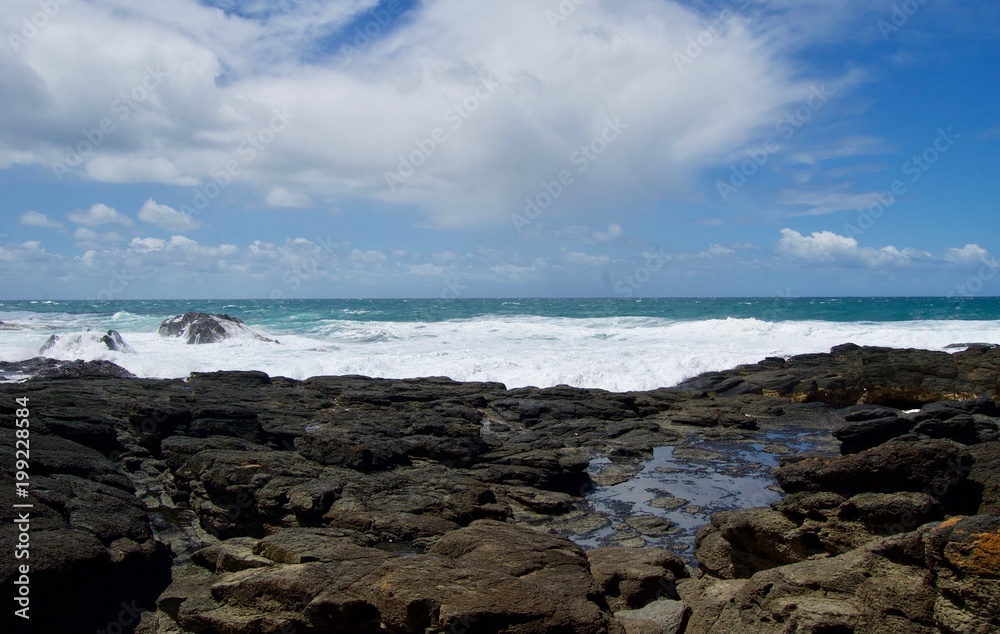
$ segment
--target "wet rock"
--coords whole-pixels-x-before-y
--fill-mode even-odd
[[[782,397],[801,402],[818,401],[838,407],[847,407],[860,404],[881,405],[901,409],[909,409],[942,400],[997,396],[1000,383],[1000,349],[993,347],[973,347],[956,353],[936,352],[921,350],[902,350],[845,344],[831,349],[830,354],[811,354],[794,356],[787,359],[769,359],[757,364],[741,366],[729,372],[702,376],[681,384],[678,388],[706,391],[725,384],[721,382],[736,377],[745,383],[760,386],[763,396]]]
[[[109,350],[132,354],[135,354],[136,350],[126,343],[125,343],[120,334],[114,330],[109,330],[105,335],[101,337],[101,341],[109,348]]]
[[[912,419],[917,422],[932,420],[944,421],[962,414],[979,415],[995,418],[1000,417],[1000,403],[993,398],[981,397],[964,401],[954,401],[944,400],[928,404],[921,408],[919,412],[911,415]]]
[[[908,432],[915,423],[910,419],[893,416],[865,420],[848,424],[836,429],[832,433],[834,437],[841,441],[841,453],[846,454],[855,453],[878,446],[891,439],[902,435]]]
[[[841,414],[847,422],[852,423],[888,418],[894,418],[902,415],[902,411],[895,408],[887,407],[879,405],[856,405],[839,410]]]
[[[933,438],[947,439],[968,445],[979,442],[976,420],[971,415],[961,414],[944,420],[926,419],[913,426],[913,432]]]
[[[967,476],[967,486],[963,490],[970,502],[966,510],[969,514],[994,515],[1000,515],[1000,442],[994,441],[970,447],[969,451],[974,461]]]
[[[59,335],[53,333],[39,349],[39,354],[43,355],[56,347],[62,341],[64,346],[79,348],[89,343],[103,343],[109,350],[131,354],[135,354],[135,350],[125,342],[117,331],[109,330],[104,336],[88,332]]]
[[[243,335],[262,341],[272,343],[279,342],[262,336],[249,329],[242,320],[225,314],[211,314],[191,312],[163,321],[158,328],[158,335],[165,337],[175,337],[184,339],[187,344],[206,344],[219,342],[236,336]]]
[[[775,473],[776,479],[786,492],[825,490],[849,495],[864,492],[931,491],[938,497],[945,496],[951,488],[964,479],[973,460],[966,447],[948,440],[926,440],[913,442],[888,443],[856,454],[838,457],[808,457],[787,460]]]
[[[653,499],[649,504],[652,506],[669,510],[675,510],[687,505],[690,501],[685,499],[672,496],[662,496]]]
[[[0,371],[4,376],[19,375],[44,379],[67,379],[91,377],[135,378],[134,374],[123,368],[109,361],[66,361],[41,357],[37,357],[26,361],[6,362],[0,362]]]
[[[652,516],[631,517],[627,522],[629,526],[643,535],[655,538],[663,537],[671,533],[674,528],[674,523],[666,519]]]

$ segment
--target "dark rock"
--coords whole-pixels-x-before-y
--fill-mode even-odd
[[[265,342],[274,343],[278,342],[255,333],[245,326],[243,320],[224,314],[187,313],[183,315],[166,320],[158,327],[158,335],[165,337],[174,337],[183,338],[189,344],[204,344],[213,343],[225,340],[237,335],[246,335]]]
[[[992,515],[1000,515],[1000,441],[994,441],[971,446],[969,451],[974,461],[969,471],[965,486],[962,491],[970,503],[964,511],[969,514]]]
[[[894,416],[870,419],[847,424],[832,431],[832,435],[841,441],[841,453],[846,454],[856,453],[879,445],[891,439],[906,434],[915,423],[911,420]]]
[[[931,420],[944,421],[963,414],[978,415],[996,418],[1000,416],[1000,404],[993,399],[985,397],[963,401],[938,401],[924,406],[910,417],[917,422],[921,422]]]
[[[858,422],[895,417],[902,415],[902,411],[895,408],[887,407],[879,405],[857,405],[845,408],[839,411],[847,422]]]
[[[26,375],[30,377],[44,379],[67,379],[91,377],[135,378],[134,374],[123,368],[109,361],[66,361],[41,357],[37,357],[26,361],[6,362],[0,361],[0,373],[6,376],[15,375]]]
[[[121,334],[114,330],[109,330],[105,335],[101,337],[101,340],[110,350],[133,354],[137,351],[125,342],[120,335]]]
[[[931,418],[922,421],[913,426],[912,430],[916,433],[925,435],[932,438],[947,439],[969,445],[979,442],[975,419],[971,415],[961,414],[956,416],[942,420]]]
[[[806,457],[788,460],[775,473],[776,479],[786,492],[825,490],[850,495],[866,492],[926,491],[938,497],[943,497],[966,476],[972,460],[967,448],[960,444],[945,440],[927,440],[914,442],[889,443],[854,454],[838,457]]]
[[[59,335],[53,334],[47,339],[39,349],[39,354],[44,354],[53,348],[57,345],[60,338]]]
[[[942,400],[1000,396],[1000,347],[975,347],[954,353],[867,347],[845,344],[832,349],[829,354],[811,354],[795,356],[781,362],[769,360],[753,365],[742,366],[725,373],[711,373],[685,382],[678,387],[709,392],[716,387],[730,385],[726,382],[733,377],[760,387],[764,396],[788,398],[799,402],[818,401],[838,407],[846,407],[859,404],[880,405],[901,409],[909,409]]]

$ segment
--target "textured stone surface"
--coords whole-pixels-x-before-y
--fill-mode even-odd
[[[461,383],[439,378],[399,381],[327,376],[299,382],[248,371],[195,374],[185,380],[139,380],[113,364],[36,360],[0,366],[0,372],[37,374],[40,380],[0,385],[0,427],[13,431],[13,396],[30,397],[32,406],[32,586],[40,631],[101,631],[114,622],[142,632],[543,632],[768,631],[986,631],[996,626],[997,436],[997,351],[980,346],[954,355],[841,346],[829,354],[769,360],[728,373],[705,374],[680,388],[625,394],[569,388],[507,390],[499,384]],[[788,456],[776,474],[788,495],[771,507],[718,513],[698,536],[699,573],[691,580],[682,560],[658,548],[605,548],[586,553],[553,531],[570,525],[601,527],[581,496],[593,489],[587,466],[596,452],[614,458],[623,478],[655,447],[669,445],[694,453],[699,436],[740,438],[786,427],[830,431],[887,419],[905,421],[879,444],[840,456]],[[636,517],[624,524],[638,547],[670,526]],[[15,458],[10,444],[0,448],[0,490],[11,496]],[[0,508],[4,540],[16,540],[10,498]],[[7,557],[0,574],[11,588],[16,569]]]

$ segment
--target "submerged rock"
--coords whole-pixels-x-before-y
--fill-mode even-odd
[[[218,342],[240,335],[245,335],[264,342],[274,343],[278,342],[258,334],[247,327],[242,320],[225,314],[212,314],[189,312],[162,322],[158,329],[158,335],[165,337],[174,337],[183,338],[189,344],[205,344]]]

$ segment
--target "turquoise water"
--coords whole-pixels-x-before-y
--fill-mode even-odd
[[[1000,320],[1000,297],[949,298],[807,298],[764,297],[758,298],[568,299],[388,299],[246,300],[194,301],[172,300],[72,301],[0,301],[0,314],[20,311],[43,314],[63,313],[87,315],[127,312],[139,316],[162,317],[192,311],[233,314],[247,321],[276,328],[293,330],[333,318],[352,321],[431,322],[492,316],[500,317],[525,316],[560,318],[645,317],[684,321],[736,318],[769,321],[891,322],[931,320]]]

